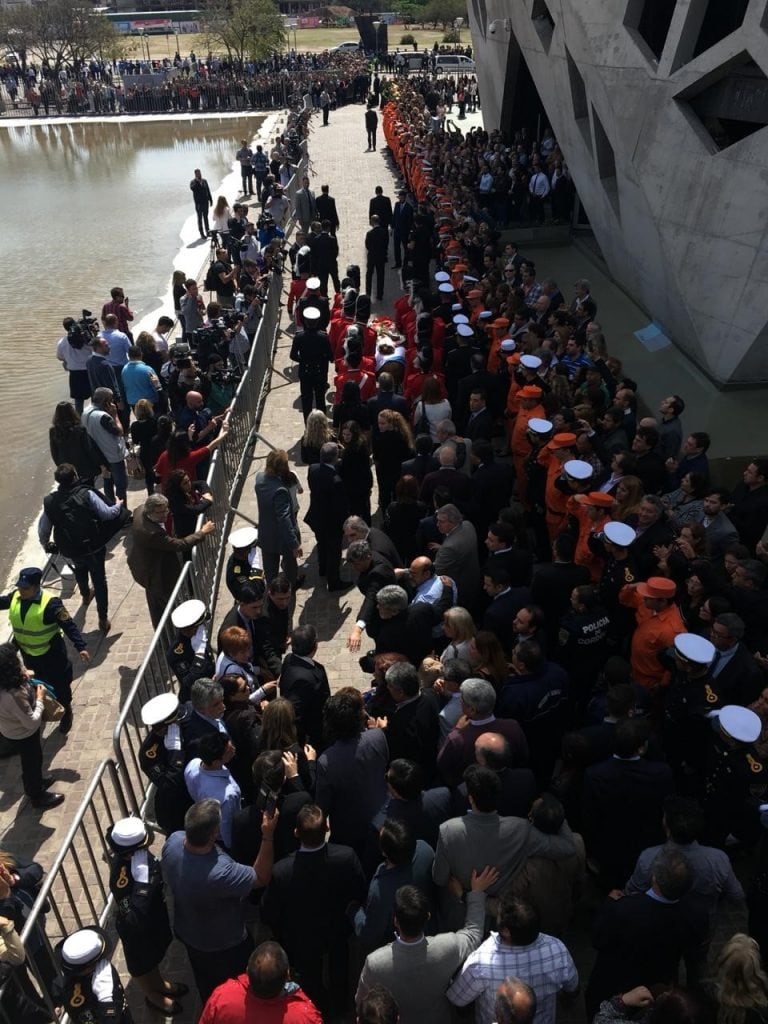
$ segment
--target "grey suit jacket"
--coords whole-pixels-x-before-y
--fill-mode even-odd
[[[466,519],[452,533],[445,537],[434,557],[434,564],[436,575],[446,575],[453,579],[458,589],[458,604],[464,607],[471,608],[475,603],[479,595],[481,582],[476,533],[474,526]]]
[[[258,542],[263,551],[276,552],[290,551],[299,546],[299,533],[289,490],[280,478],[262,471],[256,475],[255,490],[258,504],[259,532]]]
[[[356,996],[357,1006],[373,985],[382,984],[393,994],[400,1011],[400,1024],[443,1024],[452,1019],[453,1010],[444,995],[453,976],[470,953],[478,947],[482,939],[485,914],[485,893],[469,892],[466,899],[466,919],[463,928],[457,931],[426,937],[421,942],[409,944],[396,941],[373,952],[366,959],[359,981]]]
[[[738,541],[739,536],[735,526],[724,512],[720,512],[705,529],[705,538],[710,554],[714,557],[721,556],[728,544]]]
[[[469,812],[464,816],[450,819],[441,825],[433,866],[433,879],[438,886],[444,887],[452,875],[468,890],[473,869],[479,871],[488,865],[496,866],[500,878],[489,890],[489,895],[498,895],[532,855],[555,859],[575,855],[576,848],[569,826],[565,823],[557,835],[545,835],[523,818],[501,816],[496,813]],[[443,926],[454,927],[462,905],[443,887],[441,894],[441,922]]]

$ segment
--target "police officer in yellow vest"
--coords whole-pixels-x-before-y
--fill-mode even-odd
[[[65,713],[60,721],[59,730],[66,735],[72,726],[71,691],[73,671],[63,639],[64,632],[80,655],[82,661],[87,663],[90,659],[85,640],[59,598],[41,588],[42,570],[35,567],[21,569],[15,590],[11,594],[0,596],[0,610],[9,610],[9,618],[15,641],[26,667],[33,671],[36,678],[51,685],[57,699],[65,707]]]

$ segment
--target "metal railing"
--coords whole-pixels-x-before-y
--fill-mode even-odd
[[[260,322],[250,352],[247,366],[231,404],[229,416],[229,432],[226,442],[214,452],[206,482],[215,502],[206,515],[218,524],[218,544],[209,538],[194,547],[190,563],[186,563],[130,690],[125,699],[113,731],[113,752],[131,806],[140,814],[145,813],[151,794],[151,785],[139,765],[139,749],[147,731],[141,720],[141,707],[148,699],[174,688],[173,676],[166,657],[173,633],[170,615],[179,604],[193,597],[203,600],[213,615],[221,576],[228,554],[228,538],[236,513],[235,506],[249,467],[258,424],[269,387],[272,363],[281,310],[282,286],[279,276],[275,275],[265,301]],[[306,162],[306,149],[292,182],[302,176]]]
[[[259,419],[268,390],[281,309],[282,285],[276,274],[264,304],[263,315],[250,352],[248,365],[231,404],[229,438],[214,454],[207,482],[215,500],[211,513],[220,525],[218,546],[205,542],[194,549],[192,560],[186,562],[112,731],[114,758],[103,761],[94,774],[75,817],[26,918],[21,938],[27,953],[27,966],[16,968],[0,986],[0,1024],[17,1024],[18,1014],[15,996],[41,1000],[54,1019],[51,985],[59,971],[53,947],[74,929],[96,923],[104,927],[113,905],[109,889],[110,857],[105,835],[107,827],[130,813],[145,816],[153,788],[140,768],[139,751],[147,731],[141,720],[141,708],[147,700],[174,687],[166,655],[174,635],[170,616],[178,605],[194,596],[205,600],[212,611],[227,550],[228,535],[236,512],[234,507],[251,463]],[[306,146],[292,183],[294,192],[306,166]],[[48,559],[46,575],[57,572],[54,559]]]
[[[14,1005],[14,996],[38,997],[55,1020],[51,986],[59,971],[54,951],[57,944],[75,929],[95,924],[105,926],[111,907],[111,895],[109,890],[110,856],[105,834],[108,827],[133,810],[123,790],[115,762],[108,758],[99,765],[86,791],[72,823],[26,917],[20,937],[27,953],[26,965],[15,969],[0,987],[0,1024],[18,1024],[19,1017]],[[29,974],[34,978],[35,991],[30,981]]]

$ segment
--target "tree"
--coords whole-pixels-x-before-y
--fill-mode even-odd
[[[425,20],[431,23],[435,29],[439,24],[444,30],[448,25],[452,25],[457,17],[463,17],[466,23],[467,15],[467,9],[466,0],[430,0],[426,6],[423,13]]]
[[[206,28],[206,35],[209,41],[222,46],[230,57],[240,61],[248,59],[258,60],[283,47],[286,39],[283,21],[275,4],[269,0],[210,0],[205,6],[203,18]]]
[[[0,12],[0,39],[18,51],[24,63],[28,55],[45,62],[56,72],[67,66],[75,67],[94,56],[101,54],[113,56],[119,52],[121,44],[120,38],[113,25],[81,0],[49,0],[44,4],[20,5]]]

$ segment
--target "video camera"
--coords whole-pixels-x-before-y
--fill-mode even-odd
[[[81,320],[72,320],[67,327],[67,335],[68,341],[72,348],[78,350],[89,344],[98,336],[99,326],[97,318],[93,317],[91,311],[83,308]]]

